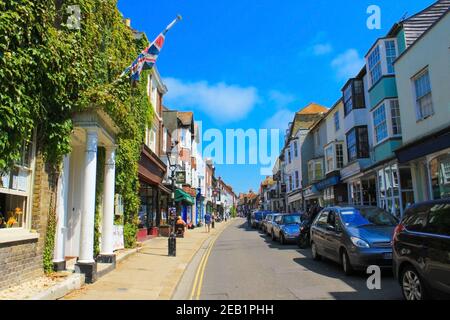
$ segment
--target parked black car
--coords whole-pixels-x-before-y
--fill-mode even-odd
[[[398,222],[394,216],[379,208],[366,206],[357,206],[355,207],[332,207],[326,208],[320,212],[314,221],[311,228],[311,246],[313,259],[318,260],[323,256],[341,264],[346,275],[351,274],[353,270],[357,269],[361,270],[371,265],[376,265],[387,268],[392,268],[392,246],[391,242],[394,230]]]
[[[393,240],[393,259],[394,275],[398,280],[406,300],[423,300],[431,298],[450,298],[450,199],[417,204],[407,209],[401,222],[395,230]]]

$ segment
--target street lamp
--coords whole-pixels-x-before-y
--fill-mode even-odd
[[[171,146],[170,150],[166,153],[170,170],[171,170],[171,207],[172,210],[175,210],[175,217],[171,212],[172,224],[172,231],[169,236],[168,243],[168,256],[176,257],[176,236],[175,232],[176,224],[176,214],[175,191],[175,183],[176,179],[175,175],[175,171],[178,167],[176,163],[174,164],[171,163],[171,158],[172,150],[177,146],[179,142],[175,141]]]

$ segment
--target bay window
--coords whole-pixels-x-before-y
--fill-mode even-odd
[[[309,182],[317,181],[323,179],[324,174],[323,169],[323,158],[319,158],[321,159],[314,159],[309,161],[308,164],[308,170]]]
[[[382,75],[381,59],[380,54],[380,48],[378,44],[373,50],[369,56],[368,61],[369,72],[371,81],[371,84],[374,85],[377,81],[381,79]]]
[[[392,133],[394,136],[403,134],[402,133],[401,125],[400,112],[399,103],[396,99],[390,101],[390,106],[392,125]]]
[[[346,116],[354,109],[365,109],[364,86],[363,80],[354,78],[356,79],[350,79],[344,87],[343,91],[344,111],[344,115]]]
[[[367,126],[358,126],[360,127],[355,127],[348,132],[346,136],[347,138],[347,145],[348,161],[350,162],[356,160],[356,159],[369,158],[369,146],[368,133]]]
[[[343,144],[341,143],[332,143],[325,148],[325,173],[327,174],[333,171],[343,168],[344,164]]]
[[[397,57],[396,49],[396,45],[394,40],[386,40],[385,43],[386,54],[387,68],[388,74],[393,74],[395,73],[394,66],[394,62]]]
[[[385,104],[384,103],[376,109],[373,113],[373,120],[375,135],[375,140],[378,144],[379,143],[388,137],[387,123],[386,118]]]

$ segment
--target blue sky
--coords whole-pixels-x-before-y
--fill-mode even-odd
[[[295,111],[299,110],[310,102],[316,102],[329,107],[339,98],[341,88],[349,76],[355,75],[362,65],[364,56],[369,48],[377,38],[386,34],[393,24],[406,14],[411,15],[433,3],[433,0],[344,0],[340,1],[320,0],[309,1],[299,0],[163,0],[159,1],[135,0],[118,0],[119,8],[124,16],[132,20],[132,27],[145,32],[149,38],[154,38],[179,12],[184,18],[167,36],[165,46],[157,62],[158,68],[170,91],[165,98],[165,105],[172,109],[195,111],[195,120],[201,120],[204,131],[210,128],[217,128],[225,133],[225,129],[278,128],[284,132]],[[256,192],[262,179],[259,165],[217,165],[217,174],[233,186],[236,192],[244,192],[251,188]],[[381,30],[370,30],[366,27],[367,9],[371,5],[378,5],[381,9]]]

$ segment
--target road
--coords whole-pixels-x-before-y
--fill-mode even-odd
[[[225,300],[229,299],[244,300],[299,300],[312,299],[363,300],[402,299],[400,288],[392,277],[392,272],[384,272],[381,281],[381,290],[369,290],[366,285],[367,275],[363,272],[350,276],[345,276],[338,264],[327,260],[323,261],[312,261],[310,249],[302,250],[295,245],[282,246],[256,230],[248,229],[244,219],[237,219],[214,240],[205,244],[191,263],[184,275],[173,298],[177,299],[198,298],[202,300]]]

